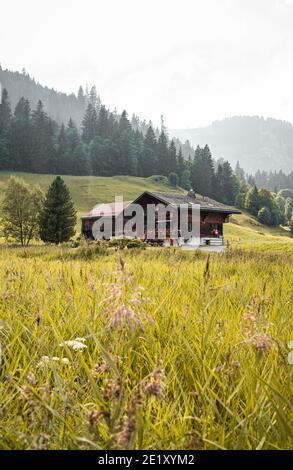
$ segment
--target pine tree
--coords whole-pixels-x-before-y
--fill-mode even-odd
[[[95,110],[98,116],[98,114],[100,110],[101,104],[100,98],[97,94],[96,86],[93,86],[90,91],[88,99],[88,101],[92,106]]]
[[[215,177],[214,166],[212,156],[207,144],[202,151],[201,168],[200,175],[201,173],[201,181],[202,189],[201,194],[212,197],[215,197]]]
[[[191,164],[191,181],[193,190],[197,193],[202,194],[204,193],[205,189],[203,183],[203,179],[204,177],[203,172],[203,168],[202,157],[203,151],[198,145],[195,151],[194,158]]]
[[[21,98],[17,105],[16,105],[11,125],[11,166],[14,171],[29,171],[32,167],[31,155],[32,147],[32,137],[30,117],[31,113],[30,105],[28,100]]]
[[[235,174],[239,179],[244,180],[245,180],[245,173],[243,169],[241,167],[239,161],[237,161],[235,168]]]
[[[257,216],[259,211],[261,207],[261,203],[258,191],[256,187],[257,186],[253,186],[248,192],[246,196],[245,203],[245,207],[252,215]]]
[[[130,123],[128,119],[127,112],[124,110],[121,115],[121,116],[119,120],[119,131],[120,133],[125,131],[129,131],[131,128],[131,127]]]
[[[66,130],[65,141],[66,146],[65,159],[65,174],[81,175],[85,175],[92,174],[91,167],[89,160],[87,145],[82,141],[80,134],[74,123],[70,121]]]
[[[221,202],[232,205],[235,203],[235,199],[239,188],[237,181],[233,173],[231,166],[228,161],[225,161],[222,166],[222,179],[221,183],[222,197]]]
[[[45,242],[53,243],[57,244],[68,241],[75,233],[76,213],[70,194],[69,190],[64,181],[60,176],[57,176],[49,187],[45,200],[43,209],[40,216],[40,233],[41,239]]]
[[[167,137],[163,129],[159,137],[157,147],[158,163],[158,167],[157,169],[159,174],[167,176],[170,171],[169,164],[169,158],[168,141]]]
[[[177,155],[176,148],[174,140],[172,140],[169,147],[168,151],[169,155],[169,172],[176,173],[177,171]]]
[[[183,176],[186,169],[186,166],[182,151],[182,150],[181,146],[178,153],[177,164],[177,170],[179,178],[179,182],[182,187],[184,187],[182,183],[183,181]],[[189,190],[190,188],[190,184],[188,188]],[[186,179],[185,180],[185,185],[186,183]],[[186,178],[186,174],[185,177]]]
[[[4,88],[2,92],[2,100],[0,100],[0,170],[10,169],[11,164],[10,159],[10,142],[11,120],[11,109],[9,101],[8,96],[7,90]]]
[[[79,88],[77,97],[79,105],[82,108],[80,109],[84,109],[86,103],[86,99],[82,86],[79,87]]]
[[[50,164],[52,156],[53,142],[53,137],[56,130],[56,124],[48,116],[45,112],[42,102],[39,100],[36,110],[33,110],[31,122],[32,144],[32,166],[31,171],[38,173],[43,173],[50,172]]]
[[[97,134],[103,138],[108,138],[110,134],[109,127],[109,121],[108,112],[106,109],[104,105],[102,105],[100,110],[98,119],[97,128]]]
[[[98,118],[96,110],[92,103],[90,102],[87,107],[82,123],[82,138],[85,143],[89,144],[98,134]]]
[[[147,177],[156,174],[157,170],[158,163],[157,152],[157,143],[155,135],[152,127],[150,126],[145,137],[143,150],[141,156],[140,155],[139,168],[140,176]]]

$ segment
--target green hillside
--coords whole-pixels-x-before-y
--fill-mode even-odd
[[[87,176],[62,176],[69,188],[78,212],[78,217],[88,212],[97,204],[103,202],[112,202],[116,196],[123,196],[125,201],[134,199],[146,190],[155,191],[174,191],[174,189],[169,185],[156,182],[153,177],[145,178],[126,176],[105,177]],[[13,173],[13,175],[20,177],[30,184],[38,184],[44,192],[55,176],[44,174],[18,173]],[[2,195],[4,186],[6,182],[11,174],[10,172],[0,172],[0,201]]]
[[[73,199],[77,209],[79,218],[93,208],[97,203],[106,202],[112,202],[115,196],[123,195],[125,201],[134,199],[145,190],[156,191],[175,191],[170,185],[155,182],[153,177],[147,178],[120,176],[111,177],[69,176],[62,176],[70,189]],[[281,251],[289,247],[293,246],[293,239],[285,228],[273,228],[267,227],[261,224],[253,217],[246,213],[232,217],[231,222],[225,225],[225,238],[232,247],[250,247],[254,244],[258,249],[269,250],[273,244],[275,252],[276,247]],[[30,184],[39,184],[44,192],[53,179],[54,175],[48,175],[24,173],[12,173],[22,178]],[[0,172],[0,200],[3,193],[3,188],[11,173],[7,172]],[[79,221],[78,219],[77,231],[79,228]]]
[[[232,216],[229,223],[225,225],[225,240],[234,248],[255,248],[259,251],[289,251],[293,253],[293,238],[287,228],[279,227],[278,228],[265,226],[259,223],[256,218],[245,212],[240,215]]]

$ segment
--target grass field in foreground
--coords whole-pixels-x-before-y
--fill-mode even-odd
[[[150,249],[143,251],[106,252],[89,257],[84,248],[74,249],[63,247],[0,248],[0,338],[2,349],[2,363],[0,367],[0,449],[117,449],[126,448],[151,449],[292,449],[292,366],[288,362],[288,343],[292,339],[292,256],[286,252],[280,254],[277,241],[271,253],[228,249],[224,254],[208,257],[204,254],[172,249]]]

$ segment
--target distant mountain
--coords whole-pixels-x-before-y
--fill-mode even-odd
[[[78,97],[74,94],[69,95],[62,93],[41,85],[32,78],[24,71],[21,73],[2,69],[0,65],[0,81],[2,88],[6,88],[9,95],[9,99],[13,110],[19,99],[23,97],[29,100],[32,108],[36,107],[38,100],[42,101],[48,114],[59,123],[67,123],[70,117],[72,118],[77,125],[80,125],[85,111],[85,100],[83,96]]]
[[[248,173],[253,173],[258,170],[282,170],[287,173],[293,171],[293,126],[287,122],[269,118],[265,119],[261,117],[236,117],[214,122],[209,126],[195,129],[177,130],[169,130],[170,136],[174,136],[184,142],[188,139],[195,148],[198,145],[203,146],[207,143],[210,147],[215,159],[222,158],[227,159],[234,167],[239,159],[239,163]]]

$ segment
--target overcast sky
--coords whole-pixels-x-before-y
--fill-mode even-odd
[[[67,93],[76,92],[80,84],[96,85],[103,102],[111,109],[115,107],[120,111],[125,108],[130,114],[135,113],[158,124],[162,113],[169,128],[190,128],[208,124],[214,120],[235,115],[260,115],[273,117],[293,122],[293,0],[68,0],[2,0],[0,6],[0,62],[3,68],[18,70],[24,68],[41,83]]]

